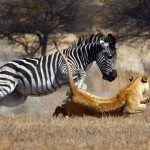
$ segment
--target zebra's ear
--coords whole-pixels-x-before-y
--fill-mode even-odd
[[[147,76],[143,76],[141,82],[143,83],[147,83],[148,79],[148,77]]]
[[[108,37],[113,38],[115,36],[113,34],[109,33],[108,32]]]
[[[118,42],[117,41],[114,35],[110,33],[108,33],[107,37],[109,42],[113,43],[114,45]]]

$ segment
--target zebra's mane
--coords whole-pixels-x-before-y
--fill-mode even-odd
[[[74,48],[78,47],[82,45],[85,45],[89,43],[95,42],[101,39],[101,40],[105,39],[105,37],[102,33],[98,33],[96,34],[92,34],[89,36],[86,35],[80,36],[77,42],[75,40],[69,48]]]
[[[116,54],[116,49],[115,44],[116,46],[117,41],[114,35],[110,33],[109,33],[106,35],[105,35],[102,33],[98,33],[96,34],[92,34],[89,36],[83,36],[79,37],[79,38],[77,42],[74,41],[71,46],[68,47],[68,50],[74,49],[81,46],[92,43],[103,41],[102,43],[104,44],[105,43],[109,43],[109,46],[112,52],[112,54]]]

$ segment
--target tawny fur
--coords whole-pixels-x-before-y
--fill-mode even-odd
[[[143,98],[141,102],[141,104],[145,104],[150,102],[150,97],[145,97],[147,98]]]
[[[145,103],[149,101],[147,99],[143,99],[143,94],[147,92],[148,92],[149,88],[148,77],[144,76],[135,78],[128,84],[118,92],[119,93],[114,96],[106,97],[100,97],[93,95],[86,91],[77,88],[74,83],[71,70],[68,62],[65,57],[60,50],[59,50],[68,68],[69,74],[69,80],[71,92],[71,94],[67,99],[63,105],[57,107],[54,113],[54,115],[58,116],[60,112],[61,113],[65,116],[65,115],[72,116],[76,115],[79,116],[87,115],[96,116],[100,115],[105,112],[109,112],[120,111],[126,113],[133,114],[131,113],[136,113],[144,111],[146,107]]]

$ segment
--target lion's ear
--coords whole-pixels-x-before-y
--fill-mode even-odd
[[[146,83],[148,81],[148,77],[144,76],[143,76],[141,81],[142,83]]]
[[[133,76],[129,78],[130,83],[134,78]]]

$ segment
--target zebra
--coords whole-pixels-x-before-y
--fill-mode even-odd
[[[116,51],[116,46],[117,42],[115,37],[110,33],[109,32],[107,36],[103,36],[105,35],[102,33],[96,33],[98,34],[93,34],[88,37],[89,36],[83,36],[79,37],[79,38],[78,42],[76,42],[74,41],[70,47],[76,47],[90,43],[95,42],[99,42],[100,40],[101,44],[102,44],[102,43],[106,45],[104,46],[110,46],[108,47],[112,50],[109,52],[113,53],[111,54],[113,57],[113,61],[115,62],[113,62],[115,65],[116,61],[117,54]]]
[[[37,96],[46,95],[55,91],[63,85],[68,83],[68,71],[66,65],[59,52],[55,52],[54,54],[37,58],[25,58],[13,60],[0,67],[0,100],[5,97],[11,94],[15,94],[21,96]],[[103,36],[102,37],[103,40],[98,41],[94,40],[90,43],[85,43],[80,44],[80,42],[75,46],[70,47],[66,49],[62,50],[63,54],[67,57],[72,70],[73,76],[75,82],[77,87],[81,89],[84,84],[84,81],[86,77],[86,69],[88,65],[94,61],[96,62],[103,75],[103,79],[110,81],[113,81],[117,76],[117,72],[114,68],[114,63],[113,63],[116,52],[115,53],[116,49],[111,49],[110,43],[116,38],[112,35]],[[114,45],[117,43],[113,43]]]
[[[105,45],[106,48],[107,46],[110,50],[106,52],[108,56],[109,57],[111,58],[112,56],[112,65],[116,64],[117,57],[116,46],[117,42],[115,37],[110,33],[108,33],[107,37],[106,35],[105,37],[103,33],[96,33],[98,34],[93,34],[88,37],[89,36],[83,36],[79,37],[79,38],[78,42],[76,42],[74,41],[70,47],[72,48],[73,47],[77,47],[83,45],[85,45],[89,43],[96,42],[101,42],[101,44]],[[113,73],[115,77],[115,73],[117,75],[115,71],[113,71],[109,73],[104,69],[104,71],[103,71],[100,69],[103,75],[103,79],[106,80],[113,81],[113,78],[111,80],[111,75],[113,76]]]
[[[93,34],[88,37],[89,36],[83,36],[79,37],[79,38],[78,42],[75,42],[75,40],[72,44],[72,47],[79,46],[85,44],[91,43],[94,42],[98,42],[99,41],[104,42],[104,41],[108,43],[109,43],[109,45],[113,52],[116,52],[115,48],[116,50],[115,46],[117,42],[116,43],[116,38],[110,33],[109,32],[107,36],[103,36],[105,35],[102,33],[96,33],[98,34]]]

